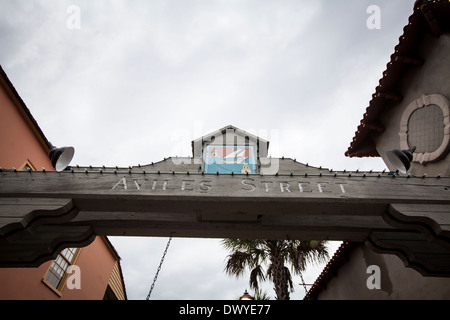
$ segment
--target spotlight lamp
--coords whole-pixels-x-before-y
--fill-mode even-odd
[[[250,295],[247,291],[246,289],[244,293],[239,299],[240,300],[254,300],[254,297]]]
[[[413,159],[413,153],[416,148],[415,146],[414,146],[407,150],[400,150],[396,149],[386,152],[386,155],[391,164],[400,172],[404,174],[405,173],[409,170],[411,163]]]
[[[59,172],[62,171],[67,168],[73,158],[75,152],[74,148],[70,146],[57,148],[50,143],[50,149],[51,149],[48,155],[55,170]]]

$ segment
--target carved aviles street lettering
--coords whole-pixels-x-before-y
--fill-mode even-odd
[[[305,181],[264,181],[256,182],[254,179],[248,178],[240,180],[242,185],[243,185],[242,190],[250,192],[257,190],[257,188],[261,188],[267,193],[273,192],[288,193],[294,192],[301,193],[309,193],[313,192],[324,193],[346,193],[345,189],[344,184],[338,183],[334,183],[334,184],[326,182],[316,183],[312,183]]]
[[[235,190],[239,190],[244,193],[251,193],[257,191],[265,193],[297,193],[301,194],[318,193],[346,194],[346,189],[345,184],[341,183],[333,183],[327,182],[313,183],[309,181],[297,180],[288,180],[280,181],[262,180],[258,181],[252,178],[243,178],[235,181],[231,188]],[[212,180],[206,179],[199,180],[195,179],[169,180],[170,179],[144,179],[128,178],[124,176],[117,181],[112,187],[112,190],[138,190],[165,191],[169,192],[173,190],[186,191],[197,191],[201,193],[209,193],[214,187]]]
[[[122,177],[111,189],[134,190],[139,190],[143,189],[150,190],[159,190],[168,191],[176,189],[183,191],[191,191],[196,190],[202,193],[206,193],[208,191],[212,188],[210,180],[205,180],[197,181],[192,179],[186,180],[181,180],[177,185],[176,182],[162,179],[159,180],[155,179],[146,179],[142,180],[138,179],[127,179],[126,177]]]

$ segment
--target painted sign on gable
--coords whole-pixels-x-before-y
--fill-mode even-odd
[[[205,156],[205,164],[204,173],[256,173],[256,161],[254,146],[244,146],[240,145],[236,146],[214,145],[210,145],[206,147]]]

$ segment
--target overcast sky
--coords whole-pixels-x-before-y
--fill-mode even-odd
[[[295,158],[303,163],[341,170],[383,170],[385,166],[380,159],[349,159],[344,156],[359,123],[413,10],[414,0],[282,0],[188,0],[79,1],[51,0],[0,0],[0,63],[49,140],[56,146],[71,145],[77,150],[72,164],[126,166],[156,162],[168,156],[191,156],[191,140],[230,124],[271,141],[269,155]],[[226,255],[217,239],[200,240],[174,238],[151,298],[156,299],[236,299],[248,286],[248,276],[236,281],[223,273]],[[130,299],[145,299],[167,242],[167,238],[128,238],[110,237],[121,257],[127,292]],[[321,270],[320,266],[305,272],[305,282],[312,283]],[[303,298],[304,290],[295,278],[296,288],[293,299]],[[380,20],[374,20],[376,12],[369,9],[379,8]],[[268,284],[265,289],[273,299],[272,285]],[[330,254],[337,248],[334,242]]]

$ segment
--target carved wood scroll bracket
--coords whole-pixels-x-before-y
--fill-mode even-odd
[[[368,239],[367,244],[378,253],[389,253],[397,255],[403,262],[405,266],[413,268],[425,276],[433,276],[450,277],[450,205],[444,204],[391,204],[383,218],[387,223],[396,228],[395,231],[373,232]]]
[[[79,213],[71,199],[49,198],[12,198],[0,198],[0,266],[5,267],[36,267],[48,260],[55,258],[62,249],[69,247],[79,247],[86,246],[94,240],[95,235],[90,225],[80,226],[70,226],[65,224],[73,219]]]

